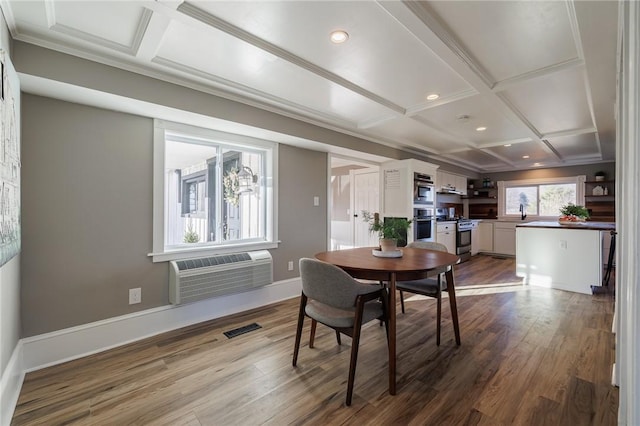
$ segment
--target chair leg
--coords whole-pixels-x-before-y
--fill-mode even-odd
[[[441,307],[442,295],[441,291],[438,292],[437,301],[437,346],[441,345],[440,344],[441,338],[441,313],[442,309]]]
[[[340,332],[336,330],[335,333],[336,331],[336,337],[338,346],[339,345],[341,345],[341,339]]]
[[[352,341],[351,357],[349,371],[347,392],[346,399],[346,405],[351,406],[355,376],[359,343],[364,305],[364,302],[359,295],[356,305],[357,307],[354,322]]]
[[[312,319],[310,337],[309,344],[309,348],[313,348],[314,347],[315,333],[316,333],[317,321],[314,319]]]
[[[604,276],[602,285],[607,286],[610,279],[612,266],[613,264],[615,248],[616,238],[616,231],[611,231],[610,249],[608,259],[607,268]]]
[[[301,297],[297,328],[296,332],[296,336],[294,346],[294,352],[292,364],[295,368],[297,361],[299,350],[302,332],[305,314],[305,309],[307,298],[303,293]]]
[[[403,295],[403,291],[401,289],[399,292],[400,296],[401,307],[401,311],[404,315],[405,311],[405,308]]]

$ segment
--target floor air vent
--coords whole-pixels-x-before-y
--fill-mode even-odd
[[[226,337],[230,339],[237,336],[256,330],[262,328],[259,324],[255,323],[253,323],[248,325],[231,330],[227,331],[223,333]]]
[[[272,283],[272,259],[269,251],[255,251],[240,253],[226,254],[200,258],[174,261],[170,261],[169,292],[169,299],[172,304],[179,304],[188,303],[219,296],[247,291]]]

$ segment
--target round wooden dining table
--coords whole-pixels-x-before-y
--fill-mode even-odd
[[[315,255],[316,259],[338,266],[355,278],[388,282],[389,294],[389,390],[391,395],[396,395],[396,282],[421,279],[433,274],[434,270],[454,265],[460,261],[458,256],[447,252],[416,248],[402,247],[402,257],[393,258],[389,257],[378,257],[373,255],[374,247],[368,247],[322,252]],[[460,338],[453,272],[453,266],[445,273],[456,343],[460,346]]]

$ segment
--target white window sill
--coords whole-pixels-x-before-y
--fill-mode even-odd
[[[274,249],[278,247],[279,240],[278,242],[269,242],[251,243],[227,245],[211,247],[201,247],[187,248],[148,254],[154,263],[161,262],[166,262],[174,260],[179,260],[200,257],[212,256],[221,254],[270,249]]]

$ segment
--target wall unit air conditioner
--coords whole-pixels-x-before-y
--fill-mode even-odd
[[[172,304],[183,304],[228,294],[246,291],[272,283],[273,278],[272,265],[272,257],[267,250],[260,251],[225,254],[199,258],[171,261],[170,267],[169,299]]]

